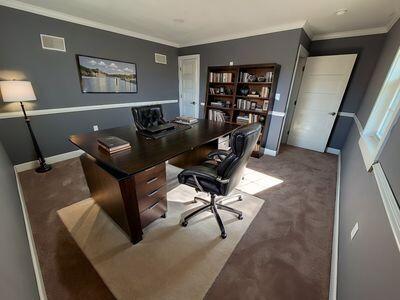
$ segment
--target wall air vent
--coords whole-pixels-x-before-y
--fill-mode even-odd
[[[40,34],[42,47],[43,49],[50,50],[65,52],[66,52],[65,42],[64,38],[60,37],[52,36],[50,35]]]
[[[167,56],[162,54],[156,53],[155,54],[155,62],[161,64],[167,64]]]

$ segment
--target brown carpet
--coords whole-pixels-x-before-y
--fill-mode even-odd
[[[336,179],[337,157],[292,147],[284,147],[277,158],[265,156],[260,159],[251,159],[247,167],[283,181],[283,182],[265,189],[254,195],[269,201],[262,208],[235,249],[207,294],[205,299],[327,299],[329,283],[330,259]],[[71,159],[54,165],[54,170],[46,174],[36,174],[32,170],[21,173],[20,178],[24,193],[46,289],[48,299],[113,299],[112,295],[70,235],[55,211],[89,197],[88,191],[79,160]]]

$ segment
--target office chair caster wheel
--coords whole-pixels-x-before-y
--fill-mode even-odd
[[[221,232],[221,238],[224,239],[228,236],[227,235],[224,231],[222,234]]]
[[[166,213],[165,213],[160,217],[163,218],[165,219],[166,217]]]
[[[186,221],[184,221],[180,224],[184,227],[186,227],[188,224],[188,222]]]
[[[243,218],[243,215],[239,215],[238,218],[240,220],[244,219]]]
[[[242,201],[243,199],[241,195],[238,196],[238,201]]]

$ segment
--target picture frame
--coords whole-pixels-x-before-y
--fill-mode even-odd
[[[137,70],[136,63],[129,62],[78,54],[76,58],[81,89],[81,93],[108,93],[119,94],[138,93]]]
[[[262,111],[263,109],[263,111],[267,111],[268,110],[269,102],[268,100],[264,100],[263,103]]]
[[[251,110],[255,110],[257,105],[257,102],[253,101],[251,103],[250,109],[251,107]]]

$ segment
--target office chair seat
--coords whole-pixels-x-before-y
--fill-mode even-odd
[[[239,183],[243,175],[244,170],[260,134],[261,130],[261,123],[255,123],[239,128],[233,132],[230,141],[231,151],[216,151],[210,152],[208,158],[214,160],[214,162],[207,161],[201,165],[191,167],[182,171],[178,176],[179,183],[193,187],[198,191],[209,193],[211,196],[209,201],[195,196],[195,200],[199,200],[206,204],[185,217],[181,223],[182,226],[187,226],[190,219],[199,214],[206,211],[211,211],[214,215],[220,228],[222,238],[226,238],[226,232],[223,224],[218,212],[218,209],[230,212],[236,214],[239,220],[243,218],[242,212],[220,203],[220,201],[225,199]],[[240,200],[243,198],[239,195],[234,195]],[[223,196],[223,198],[216,200],[216,196]]]

